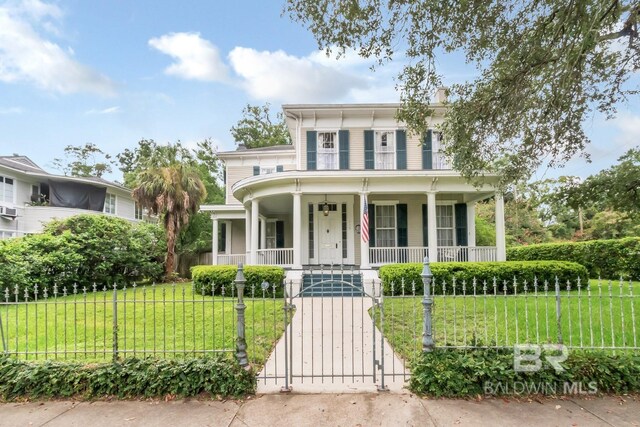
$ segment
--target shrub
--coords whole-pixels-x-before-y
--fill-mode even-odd
[[[640,280],[640,238],[627,238],[612,240],[597,240],[582,242],[550,243],[508,248],[507,253],[507,259],[516,261],[547,260],[571,261],[584,265],[587,269],[590,277],[595,278],[600,277],[613,280],[621,278],[627,279]]]
[[[434,294],[453,293],[455,284],[455,293],[460,294],[473,294],[473,280],[476,279],[476,292],[481,293],[486,280],[488,293],[493,293],[494,278],[497,286],[497,291],[502,294],[505,290],[506,281],[506,293],[523,292],[525,281],[530,292],[533,288],[534,279],[542,287],[545,280],[553,284],[557,278],[565,289],[567,281],[572,284],[572,288],[576,288],[579,280],[580,286],[586,286],[588,279],[587,269],[577,263],[553,261],[541,261],[523,262],[465,262],[437,263],[431,264],[433,279],[432,291]],[[402,264],[391,264],[380,267],[379,273],[385,295],[391,295],[393,283],[393,294],[403,294],[402,284],[404,280],[404,294],[411,294],[414,282],[416,294],[423,294],[423,286],[421,275],[423,263],[406,263]]]
[[[43,234],[32,235],[0,242],[0,292],[9,287],[12,301],[17,290],[19,299],[23,299],[26,292],[33,299],[37,285],[39,297],[43,296],[45,288],[50,296],[56,284],[60,293],[66,288],[70,294],[75,284],[80,291],[85,287],[90,289],[94,284],[99,287],[116,285],[120,286],[145,279],[154,280],[160,278],[163,272],[163,263],[166,246],[163,232],[158,226],[144,223],[134,225],[123,219],[102,215],[85,214],[72,217],[62,220],[55,220],[46,225]]]
[[[556,371],[545,362],[540,370],[535,372],[516,372],[513,368],[513,349],[476,349],[472,350],[436,349],[431,352],[421,354],[413,366],[409,389],[418,394],[439,397],[469,397],[486,394],[506,395],[511,394],[565,394],[572,391],[565,388],[565,384],[581,383],[581,391],[596,391],[600,393],[632,393],[640,391],[640,356],[636,354],[622,354],[614,355],[598,352],[571,352],[567,360],[561,363],[565,371]]]
[[[223,287],[225,288],[225,294],[230,296],[230,290],[237,273],[237,267],[229,265],[207,265],[205,266],[196,266],[192,267],[191,272],[196,292],[211,295],[213,286],[215,295],[220,295]],[[246,280],[245,289],[245,296],[251,296],[253,291],[257,295],[262,296],[262,291],[261,284],[266,280],[270,285],[268,291],[267,289],[264,295],[273,296],[273,287],[274,283],[276,287],[275,297],[281,297],[284,295],[283,288],[283,282],[285,274],[284,269],[280,267],[270,266],[256,266],[248,265],[244,267],[244,275]]]
[[[49,361],[38,363],[19,361],[5,357],[0,357],[0,378],[4,379],[0,384],[0,400],[12,400],[30,398],[90,398],[112,396],[120,398],[151,397],[160,397],[170,394],[185,397],[206,393],[212,396],[223,396],[238,397],[255,392],[255,375],[250,371],[242,369],[231,355],[215,355],[198,359],[178,360],[128,359],[122,362],[88,365],[65,362]]]

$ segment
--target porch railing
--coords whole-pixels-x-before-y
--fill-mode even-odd
[[[370,249],[370,263],[373,265],[381,265],[390,263],[421,262],[427,254],[428,248],[426,247],[374,247]]]
[[[218,260],[217,264],[220,265],[237,265],[240,263],[245,263],[245,254],[219,254],[218,256]]]
[[[293,248],[280,248],[278,249],[263,249],[257,250],[256,255],[257,257],[256,264],[263,265],[273,265],[284,266],[293,264]]]
[[[428,247],[374,247],[370,249],[370,262],[373,266],[394,263],[411,263],[422,262],[424,257],[428,255]],[[485,262],[497,260],[497,252],[496,247],[479,247],[457,246],[437,247],[437,262]]]

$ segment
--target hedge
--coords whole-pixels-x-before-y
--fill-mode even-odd
[[[234,283],[237,272],[237,266],[229,265],[208,265],[204,266],[195,266],[191,268],[192,279],[195,286],[195,290],[199,294],[211,295],[213,286],[215,295],[220,295],[224,286],[225,291],[225,295],[230,295],[232,285]],[[244,295],[249,297],[253,294],[262,296],[263,291],[261,286],[264,281],[268,282],[270,286],[264,293],[267,296],[273,296],[273,289],[275,284],[275,296],[280,297],[284,296],[283,285],[285,274],[283,267],[255,265],[246,265],[244,268],[244,275],[246,280]]]
[[[613,355],[609,353],[597,352],[580,352],[572,351],[567,359],[560,363],[564,371],[557,371],[545,362],[538,372],[517,372],[513,369],[514,353],[512,349],[478,349],[468,350],[446,349],[436,349],[431,352],[423,353],[413,365],[409,388],[417,394],[438,397],[475,397],[479,395],[575,394],[576,392],[596,394],[608,393],[619,394],[640,392],[640,355],[633,353]]]
[[[240,397],[255,392],[255,375],[250,371],[242,369],[231,355],[215,355],[206,358],[181,360],[135,359],[128,359],[122,362],[88,365],[66,362],[48,361],[39,363],[20,361],[6,357],[0,357],[0,400],[6,401],[39,398],[100,398],[114,396],[119,398],[162,397],[170,394],[185,397],[206,393],[212,396]]]
[[[589,273],[590,277],[616,280],[621,278],[636,280],[640,280],[640,237],[609,240],[597,240],[582,242],[550,243],[516,247],[512,247],[507,250],[507,259],[512,260],[526,261],[531,260],[553,260],[577,262],[585,266]]]
[[[37,284],[39,298],[43,298],[45,289],[51,297],[56,284],[60,295],[65,287],[68,293],[72,293],[75,284],[79,292],[84,288],[91,289],[95,283],[99,290],[105,287],[122,286],[143,280],[159,280],[164,272],[164,260],[166,249],[164,233],[158,225],[142,223],[135,224],[123,219],[107,215],[83,214],[60,220],[54,220],[45,225],[43,233],[0,241],[0,293],[9,288],[10,299],[14,301],[16,288],[18,299],[30,298],[34,297]]]
[[[576,263],[555,261],[526,261],[518,262],[509,261],[505,262],[466,262],[434,263],[430,265],[433,275],[432,290],[434,294],[453,293],[455,283],[455,294],[472,294],[474,277],[476,281],[476,293],[482,293],[485,280],[487,284],[487,293],[494,293],[493,284],[495,278],[497,286],[497,292],[504,293],[506,284],[506,292],[510,294],[515,290],[519,293],[523,292],[525,281],[528,285],[528,290],[532,292],[534,280],[537,280],[541,290],[545,280],[552,286],[557,278],[565,290],[567,281],[571,283],[572,288],[577,288],[579,278],[580,287],[585,287],[588,282],[588,276],[586,268]],[[403,293],[402,284],[404,280],[404,294],[411,294],[414,282],[416,294],[423,294],[423,286],[421,272],[423,268],[423,263],[386,264],[380,268],[379,273],[385,295],[391,295],[393,286],[393,294],[398,295]]]

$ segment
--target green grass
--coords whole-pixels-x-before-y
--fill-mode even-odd
[[[437,346],[498,346],[509,347],[515,344],[534,343],[558,343],[558,325],[556,317],[556,298],[553,292],[539,291],[537,296],[531,292],[517,296],[491,295],[475,298],[471,296],[435,296],[433,310],[433,334]],[[590,285],[591,298],[589,303],[589,290],[561,291],[560,331],[563,343],[570,347],[595,348],[628,347],[640,347],[640,282],[611,283],[611,290],[608,283],[591,280]],[[384,297],[384,334],[396,351],[408,361],[421,350],[422,334],[422,297]],[[379,313],[376,321],[380,324]]]
[[[192,283],[140,287],[117,291],[117,348],[119,357],[141,357],[178,358],[198,356],[212,351],[234,351],[237,330],[236,321],[235,298],[218,296],[213,297],[194,294]],[[55,359],[60,360],[101,361],[113,359],[114,350],[114,306],[113,291],[79,292],[75,295],[50,297],[37,303],[0,305],[0,314],[7,351],[22,359],[33,360]],[[284,326],[283,299],[253,298],[249,295],[246,299],[246,338],[250,362],[261,367],[282,333]]]

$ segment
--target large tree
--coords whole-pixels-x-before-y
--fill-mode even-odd
[[[564,0],[474,1],[288,0],[285,9],[292,18],[304,24],[312,32],[321,48],[340,53],[353,48],[363,57],[378,59],[380,64],[400,58],[407,60],[398,80],[403,105],[398,115],[412,131],[425,132],[432,111],[429,105],[430,97],[444,81],[440,67],[442,55],[454,52],[462,53],[466,61],[477,68],[477,75],[473,80],[453,85],[449,88],[450,105],[443,128],[447,153],[453,156],[453,166],[470,180],[487,170],[500,173],[504,184],[528,177],[532,171],[544,162],[555,166],[583,151],[589,141],[583,130],[582,123],[597,109],[608,117],[616,115],[616,105],[638,94],[637,87],[627,80],[640,68],[640,42],[638,36],[639,0]]]
[[[60,170],[66,175],[81,177],[101,177],[103,174],[112,172],[113,161],[110,155],[106,153],[95,144],[89,142],[82,146],[67,145],[64,150],[64,158],[54,158],[52,163],[54,168]]]
[[[562,202],[577,209],[591,207],[597,210],[614,210],[640,219],[640,146],[628,151],[618,159],[618,164],[586,178],[583,182],[561,188],[555,193],[555,197]]]
[[[207,197],[207,191],[200,174],[193,162],[191,157],[184,158],[185,152],[180,144],[168,144],[161,149],[162,155],[152,148],[146,161],[133,180],[134,185],[133,196],[138,203],[155,215],[159,216],[164,226],[167,238],[167,253],[165,266],[166,276],[170,277],[174,272],[175,268],[176,243],[183,228],[189,223],[192,216],[197,213],[199,206]]]
[[[255,148],[285,144],[291,144],[291,138],[282,113],[277,113],[274,121],[271,117],[270,110],[270,103],[260,106],[247,105],[242,112],[243,116],[236,125],[229,129],[237,144],[243,144],[248,148]]]

